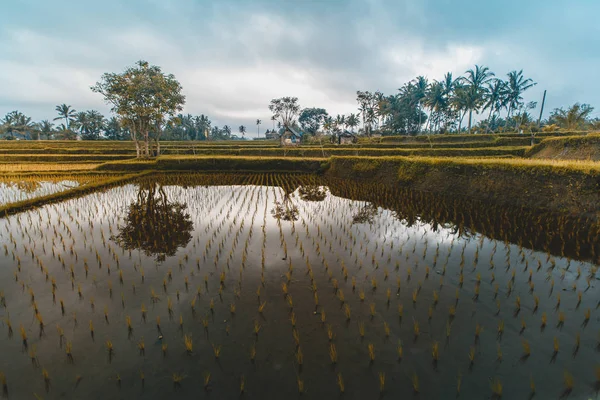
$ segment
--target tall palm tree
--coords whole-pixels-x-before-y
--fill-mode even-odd
[[[65,126],[68,131],[70,128],[70,122],[74,121],[77,113],[76,110],[71,107],[71,105],[67,105],[63,103],[62,105],[57,105],[55,109],[58,113],[58,117],[54,118],[53,121],[64,119],[65,121]]]
[[[238,129],[243,138],[244,137],[246,132],[246,127],[244,125],[240,125]]]
[[[259,127],[262,122],[260,119],[258,119],[256,120],[257,130],[257,137],[260,137],[259,131]]]
[[[471,69],[465,71],[466,75],[463,79],[468,88],[467,92],[468,96],[467,107],[469,114],[468,130],[471,134],[472,120],[472,111],[478,112],[479,108],[481,107],[486,89],[484,85],[493,79],[494,73],[490,71],[488,67],[475,65],[475,70]]]
[[[428,124],[429,128],[435,131],[440,123],[441,115],[447,106],[447,99],[445,95],[445,91],[444,86],[441,82],[433,81],[429,86],[429,88],[423,100],[423,105],[430,109],[430,117],[428,120]],[[431,125],[434,120],[435,126]]]
[[[506,92],[507,92],[506,86],[506,82],[500,79],[494,79],[489,83],[487,85],[487,89],[484,95],[484,99],[483,110],[489,109],[490,111],[487,120],[486,129],[486,133],[489,131],[491,116],[497,112],[499,112],[503,105]]]
[[[270,118],[272,122],[273,131],[274,131],[275,123],[275,122],[277,119],[275,115],[272,115],[274,116],[270,116],[272,117]]]
[[[422,122],[422,100],[425,98],[428,87],[428,83],[427,78],[422,76],[418,76],[414,81],[415,87],[414,95],[416,101],[418,105],[419,115],[419,131],[421,130]]]
[[[468,91],[466,86],[459,82],[455,86],[453,95],[450,100],[451,105],[458,115],[458,133],[461,133],[462,123],[465,115],[468,110]]]
[[[523,70],[517,71],[516,70],[508,73],[507,90],[507,99],[508,112],[507,119],[509,119],[513,111],[519,108],[523,100],[522,96],[523,92],[536,85],[536,84],[533,80],[529,78],[525,79],[523,75]]]

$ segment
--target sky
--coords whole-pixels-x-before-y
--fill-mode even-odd
[[[406,82],[420,75],[440,80],[447,71],[459,76],[476,64],[488,66],[498,77],[505,78],[509,71],[523,69],[523,74],[538,83],[525,94],[525,101],[538,101],[537,116],[544,89],[548,91],[544,117],[553,109],[579,102],[596,106],[593,116],[600,117],[600,24],[596,23],[600,10],[600,0],[276,0],[101,0],[12,0],[3,5],[0,15],[0,117],[16,109],[37,120],[55,118],[55,105],[65,103],[79,110],[96,109],[108,116],[111,112],[100,95],[89,90],[105,72],[119,72],[143,59],[175,75],[182,85],[186,100],[184,113],[208,115],[215,126],[230,125],[235,134],[239,125],[247,125],[249,133],[256,132],[256,119],[262,119],[261,133],[271,125],[268,105],[271,99],[284,96],[298,97],[301,107],[324,107],[331,115],[357,112],[356,90],[377,91],[392,95]]]

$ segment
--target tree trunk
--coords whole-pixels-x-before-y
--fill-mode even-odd
[[[489,126],[492,113],[493,109],[493,107],[491,107],[490,110],[490,112],[488,116],[486,129],[486,133],[490,132],[489,131]]]
[[[470,109],[469,112],[468,129],[468,133],[471,134],[472,120],[472,109]]]

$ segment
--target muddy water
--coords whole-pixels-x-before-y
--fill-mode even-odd
[[[541,240],[533,230],[538,217],[523,212],[519,221],[497,225],[504,210],[480,211],[454,208],[444,200],[367,189],[368,196],[353,186],[332,181],[331,188],[297,184],[323,182],[275,176],[267,185],[242,185],[235,179],[227,185],[206,185],[210,180],[151,180],[112,189],[0,220],[0,290],[3,294],[0,352],[0,371],[5,372],[9,398],[149,398],[238,398],[243,385],[244,397],[275,399],[299,396],[299,381],[307,398],[335,398],[340,395],[339,376],[343,381],[345,399],[412,397],[416,377],[420,398],[455,398],[460,379],[460,398],[490,398],[493,382],[501,382],[503,398],[528,398],[532,379],[539,398],[556,398],[566,393],[565,372],[573,377],[573,398],[595,397],[598,353],[598,275],[593,244],[593,234],[564,231],[572,226],[563,219],[544,218],[544,230],[552,230],[551,240]],[[186,351],[184,335],[192,338],[193,350]],[[439,355],[436,363],[431,353],[436,343]],[[20,332],[21,324],[27,337],[25,348]],[[530,346],[530,356],[525,356],[523,342]],[[331,362],[332,344],[338,359]],[[113,343],[111,356],[106,341]],[[370,361],[369,344],[375,357]]]

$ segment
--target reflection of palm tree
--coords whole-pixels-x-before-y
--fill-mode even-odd
[[[175,255],[179,247],[185,247],[191,239],[191,232],[193,225],[189,215],[186,211],[187,205],[176,202],[169,202],[166,194],[158,183],[153,182],[141,185],[136,200],[129,206],[129,210],[125,220],[125,225],[121,227],[119,233],[111,238],[122,247],[127,250],[142,250],[147,256],[156,255],[156,261],[164,261],[167,257]]]

